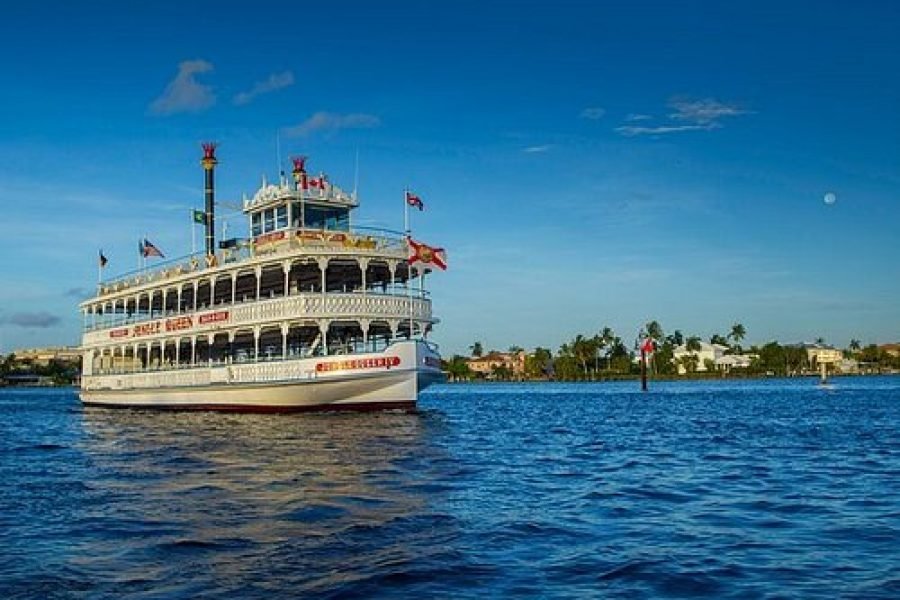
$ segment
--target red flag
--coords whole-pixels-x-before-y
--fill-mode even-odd
[[[445,249],[441,248],[432,247],[426,244],[408,238],[408,243],[411,254],[408,261],[411,266],[419,266],[427,268],[434,266],[442,270],[446,270],[447,266]]]
[[[424,210],[424,204],[420,197],[406,190],[406,201],[408,205],[418,208],[420,211]]]
[[[648,337],[644,339],[641,345],[640,350],[644,353],[649,354],[655,351],[655,344],[653,339]]]

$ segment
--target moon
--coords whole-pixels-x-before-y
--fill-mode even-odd
[[[834,192],[826,192],[823,199],[826,205],[833,205],[836,203],[837,197]]]

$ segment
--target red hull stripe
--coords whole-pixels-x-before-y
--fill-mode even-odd
[[[115,404],[83,402],[84,407],[110,408],[117,409],[184,411],[208,411],[246,413],[287,413],[310,412],[369,412],[391,410],[401,410],[414,411],[416,407],[415,401],[396,401],[398,402],[349,403],[303,406],[282,406],[211,404],[157,405],[127,404]]]

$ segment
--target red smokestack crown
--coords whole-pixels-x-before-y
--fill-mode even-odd
[[[201,161],[202,166],[206,169],[212,169],[217,164],[217,160],[215,156],[215,151],[217,147],[217,144],[213,142],[202,143],[202,147],[204,154],[203,158]]]

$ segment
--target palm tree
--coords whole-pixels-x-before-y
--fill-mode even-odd
[[[681,331],[676,329],[669,337],[668,335],[667,341],[672,345],[676,347],[682,345],[684,342],[684,337]]]
[[[861,343],[859,340],[855,339],[851,339],[850,343],[849,344],[849,349],[854,352],[858,352],[861,348]]]
[[[691,352],[699,352],[702,348],[701,341],[698,336],[691,336],[686,339],[685,343],[685,347],[686,351]]]
[[[713,334],[709,340],[710,344],[714,344],[718,345],[727,346],[729,345],[726,337],[725,337],[720,334]]]
[[[736,323],[732,325],[731,333],[727,336],[734,340],[735,344],[738,344],[744,338],[746,334],[746,330],[744,326],[740,323]]]
[[[663,330],[661,326],[657,321],[653,320],[653,321],[646,323],[646,332],[647,336],[657,341],[662,341],[664,334]]]
[[[471,353],[473,357],[481,357],[483,354],[483,347],[480,341],[476,341],[475,343],[470,346]]]

